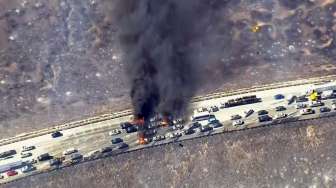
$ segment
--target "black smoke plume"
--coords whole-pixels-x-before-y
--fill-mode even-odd
[[[191,57],[191,42],[197,38],[197,33],[195,28],[197,17],[201,15],[199,11],[199,4],[192,0],[120,0],[117,7],[120,28],[119,35],[122,46],[124,50],[124,59],[126,63],[126,71],[131,83],[131,97],[135,112],[135,116],[147,118],[157,112],[167,115],[180,115],[185,109],[190,99],[193,95],[196,89],[197,77],[197,66],[193,66],[193,62]]]

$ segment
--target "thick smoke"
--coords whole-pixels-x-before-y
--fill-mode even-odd
[[[157,111],[167,115],[180,115],[185,109],[189,100],[193,95],[196,89],[197,79],[196,75],[197,69],[190,56],[191,52],[190,43],[198,37],[195,31],[195,21],[200,14],[197,3],[191,0],[121,0],[118,4],[120,24],[120,37],[122,46],[124,49],[126,65],[126,72],[131,82],[131,96],[136,116],[147,118]]]
[[[291,75],[286,72],[295,72],[292,68],[294,63],[303,61],[302,57],[310,58],[319,47],[314,42],[320,42],[324,44],[332,39],[334,29],[333,24],[328,25],[328,29],[324,31],[319,25],[326,25],[332,21],[326,22],[327,18],[332,18],[333,7],[323,8],[329,12],[329,16],[322,17],[325,13],[318,7],[311,9],[307,7],[304,11],[298,7],[293,16],[292,11],[295,7],[310,6],[296,1],[289,4],[290,0],[257,1],[221,0],[118,0],[114,19],[119,20],[118,27],[120,40],[123,48],[126,71],[132,86],[131,94],[136,116],[148,117],[155,112],[177,115],[183,113],[191,97],[197,92],[201,94],[223,87],[222,83],[234,87],[240,84],[254,84],[258,81],[272,79],[277,77],[284,78],[284,74]],[[261,29],[257,33],[250,30],[257,24],[261,24]],[[310,36],[324,32],[324,36],[314,39]],[[280,7],[289,9],[285,13],[277,11]],[[328,50],[331,46],[325,51],[332,57],[333,51]],[[298,50],[288,50],[290,46]],[[237,83],[231,84],[227,83],[233,80]],[[309,30],[301,29],[308,27],[312,28]],[[300,65],[294,65],[301,70]],[[311,46],[307,41],[311,40]],[[321,42],[321,38],[326,38]]]

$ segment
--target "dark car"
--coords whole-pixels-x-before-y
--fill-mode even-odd
[[[258,114],[259,116],[268,114],[268,111],[264,110],[260,110],[259,112],[258,110]]]
[[[61,165],[62,161],[59,159],[53,159],[49,160],[49,165],[52,166],[56,166]]]
[[[137,131],[137,128],[135,126],[131,126],[127,128],[126,129],[126,133],[132,133]]]
[[[146,138],[147,137],[151,137],[157,133],[157,130],[155,129],[148,129],[144,132]]]
[[[231,116],[231,120],[237,120],[243,118],[241,116],[237,114],[238,115],[233,115]]]
[[[336,104],[336,99],[334,99],[333,101],[332,99],[332,104]]]
[[[274,109],[277,111],[285,111],[287,109],[283,106],[278,106]]]
[[[83,157],[83,155],[79,153],[73,153],[73,155],[72,153],[70,157],[72,161],[78,161],[82,159]]]
[[[117,144],[123,142],[123,139],[122,139],[118,137],[119,138],[114,138],[111,140],[112,144]]]
[[[220,110],[219,109],[217,106],[211,106],[210,109],[212,112],[216,112]]]
[[[112,151],[112,148],[110,147],[105,147],[101,149],[101,153],[107,153]]]
[[[320,113],[330,112],[332,110],[330,108],[326,107],[322,107],[318,110],[320,110]]]
[[[266,115],[262,115],[258,117],[259,122],[262,122],[271,121],[272,119],[270,116]]]
[[[5,158],[15,155],[17,153],[16,150],[10,150],[6,151],[0,153],[0,158]]]
[[[278,94],[274,96],[275,101],[276,100],[280,100],[285,98],[284,95],[280,94]]]
[[[309,99],[305,96],[299,96],[296,98],[296,102],[307,102],[308,100]]]
[[[126,129],[133,126],[131,123],[127,122],[122,122],[121,124],[120,122],[120,126],[122,129]]]
[[[38,158],[38,161],[44,161],[52,159],[53,157],[48,154],[49,153],[45,153],[43,154],[39,156],[38,156],[37,160]]]
[[[52,138],[55,138],[63,136],[63,134],[59,131],[55,131],[57,132],[54,132],[51,134]]]
[[[189,125],[189,129],[195,129],[200,127],[202,125],[198,122],[193,122],[193,123]]]
[[[209,126],[202,126],[200,129],[201,132],[207,132],[213,130],[213,128]]]
[[[184,134],[186,135],[190,135],[194,133],[195,133],[194,129],[189,128],[189,129],[184,130]]]
[[[224,126],[218,121],[220,120],[214,120],[216,121],[209,122],[211,123],[207,124],[213,128],[218,128]]]
[[[253,114],[254,112],[254,110],[252,109],[249,110],[244,112],[245,114],[245,118]]]
[[[118,149],[123,149],[128,148],[128,144],[124,143],[121,143],[118,147]]]

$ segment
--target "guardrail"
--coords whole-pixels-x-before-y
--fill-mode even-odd
[[[56,131],[60,131],[74,128],[90,124],[108,120],[126,116],[132,115],[132,110],[125,110],[117,112],[104,114],[81,120],[63,124],[28,133],[24,133],[17,136],[5,139],[0,140],[0,146],[6,145],[28,139],[52,133]],[[193,103],[212,99],[225,97],[235,95],[267,90],[286,87],[301,85],[306,84],[314,84],[326,82],[331,80],[336,79],[336,75],[328,75],[330,76],[318,77],[314,78],[297,80],[293,81],[280,82],[259,86],[258,85],[247,88],[240,89],[228,92],[219,92],[206,95],[202,96],[198,96],[194,97],[191,101]]]
[[[304,79],[292,81],[281,82],[275,83],[259,86],[258,85],[247,88],[240,89],[229,92],[224,92],[212,93],[207,95],[195,97],[192,100],[192,102],[197,102],[205,100],[209,100],[211,99],[224,97],[241,94],[245,94],[247,93],[260,91],[274,89],[278,88],[294,86],[306,84],[315,84],[324,82],[332,80],[336,78],[336,75],[332,75],[328,76],[320,77],[316,78]]]

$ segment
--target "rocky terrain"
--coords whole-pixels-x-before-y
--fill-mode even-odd
[[[124,71],[123,57],[128,54],[119,47],[116,33],[119,27],[113,15],[116,8],[114,0],[0,0],[0,138],[7,137],[98,113],[130,108],[128,76]],[[226,134],[185,142],[182,147],[176,144],[136,152],[80,165],[51,173],[32,177],[4,186],[5,187],[178,187],[335,187],[335,152],[333,148],[335,141],[335,132],[334,119],[327,119],[246,131],[232,134]],[[195,56],[201,64],[203,80],[198,94],[221,90],[228,90],[277,81],[332,74],[336,73],[335,61],[336,57],[336,0],[210,0],[205,2],[210,12],[199,19],[200,29],[204,36],[194,43]]]
[[[212,187],[249,187],[254,188],[265,187],[286,187],[290,188],[307,187],[335,187],[336,183],[335,146],[336,134],[335,118],[316,120],[304,122],[299,122],[227,134],[223,134],[184,142],[180,145],[176,143],[168,145],[134,152],[83,164],[46,174],[30,177],[4,186],[4,188],[17,188],[21,187],[48,188],[79,187],[83,188],[100,187]]]

